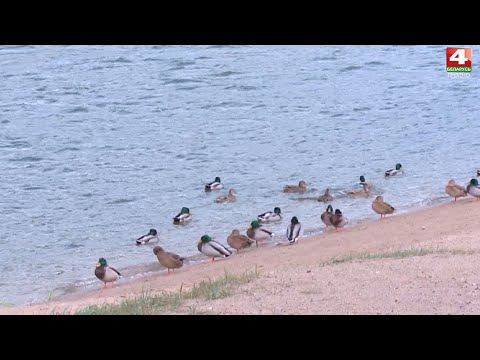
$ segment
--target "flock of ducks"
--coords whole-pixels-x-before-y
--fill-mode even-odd
[[[231,233],[227,238],[227,244],[238,253],[242,250],[269,240],[275,236],[273,232],[262,225],[283,220],[281,209],[277,206],[272,211],[268,211],[258,215],[256,220],[252,221],[246,231],[246,235],[242,235],[238,229],[233,229]],[[197,243],[197,248],[199,252],[210,258],[211,263],[218,257],[229,257],[233,252],[224,245],[212,239],[209,235],[204,234]],[[480,200],[480,187],[477,179],[472,178],[469,184],[465,187],[459,185],[451,178],[444,191],[456,201],[458,197],[464,197],[468,194]],[[154,246],[153,252],[161,265],[167,268],[167,274],[183,266],[184,258],[174,253],[166,251],[160,246]],[[327,229],[331,226],[337,231],[345,226],[347,222],[340,209],[333,209],[332,205],[328,204],[327,208],[320,216],[321,221],[325,224]],[[107,283],[114,283],[121,275],[119,271],[109,266],[104,258],[100,258],[95,269],[95,275],[107,288]],[[290,244],[295,244],[303,234],[303,228],[298,218],[293,216],[286,230],[286,238]],[[375,197],[371,205],[373,211],[383,218],[394,212],[395,208],[385,201],[382,195]],[[356,197],[368,197],[375,186],[367,182],[363,174],[360,178],[361,190],[346,192],[347,196]],[[177,225],[188,223],[192,218],[192,214],[189,208],[183,207],[179,213],[173,218],[173,223]],[[145,245],[155,240],[159,241],[159,237],[156,229],[150,229],[148,233],[136,239],[136,245]],[[308,184],[302,179],[297,185],[286,185],[282,190],[286,193],[305,193],[308,189]],[[234,189],[230,189],[228,194],[216,198],[215,203],[231,202],[236,201],[237,194]],[[205,191],[220,190],[224,188],[220,178],[216,177],[214,181],[205,185]],[[395,168],[384,172],[385,177],[397,176],[403,174],[402,164],[396,164]],[[318,197],[318,202],[330,202],[334,199],[328,187],[324,194]],[[480,169],[477,169],[477,177],[480,177]]]

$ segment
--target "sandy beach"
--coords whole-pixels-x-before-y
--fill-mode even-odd
[[[255,272],[255,276],[233,288],[226,295],[214,300],[199,297],[185,300],[173,310],[164,311],[168,314],[457,314],[480,314],[480,224],[478,217],[480,202],[470,197],[436,206],[349,226],[338,232],[330,230],[324,234],[302,238],[298,244],[249,249],[237,255],[211,263],[188,265],[170,275],[164,272],[127,283],[119,282],[115,288],[99,290],[73,294],[41,304],[0,308],[0,314],[67,314],[74,313],[90,305],[118,303],[146,292],[150,293],[186,291],[203,280],[220,278],[226,274],[242,274]]]

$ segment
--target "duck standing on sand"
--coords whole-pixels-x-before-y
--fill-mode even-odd
[[[230,189],[227,195],[220,196],[216,198],[215,202],[217,203],[232,202],[236,201],[236,197],[237,195],[236,190],[232,189]]]
[[[212,190],[218,190],[223,189],[224,186],[223,185],[221,182],[220,177],[216,177],[214,181],[205,185],[205,191],[208,192]]]
[[[378,214],[380,214],[381,218],[386,217],[387,214],[392,214],[395,210],[396,209],[389,204],[385,202],[382,196],[377,196],[372,203],[372,209]]]
[[[324,194],[318,197],[317,201],[322,202],[329,202],[333,201],[333,197],[330,193],[330,189],[328,188],[327,188]]]
[[[347,221],[340,210],[341,209],[336,209],[334,213],[330,215],[330,222],[334,227],[337,232],[339,228],[343,228],[346,224]]]
[[[292,193],[305,192],[308,190],[307,183],[303,180],[301,180],[298,185],[288,185],[284,186],[283,191],[283,192],[288,193]]]
[[[263,222],[274,222],[282,220],[281,210],[279,207],[275,207],[273,212],[271,211],[266,212],[257,216],[258,221]]]
[[[157,234],[157,230],[155,229],[150,229],[148,234],[144,235],[140,237],[136,240],[136,244],[139,245],[147,244],[149,242],[154,239],[159,239]]]
[[[173,224],[183,224],[191,220],[192,219],[192,215],[188,207],[182,207],[181,212],[174,217],[173,220]]]
[[[288,226],[286,232],[286,236],[290,244],[293,244],[297,242],[299,238],[303,235],[303,229],[301,224],[296,216],[292,217],[291,222]]]
[[[479,184],[477,179],[473,178],[467,186],[466,189],[467,193],[477,198],[477,200],[480,200],[480,189]]]
[[[211,262],[215,261],[215,257],[227,257],[233,254],[232,252],[222,244],[216,241],[211,239],[210,235],[203,235],[197,243],[197,247],[200,252],[205,255],[211,258]]]
[[[246,232],[247,236],[251,239],[256,241],[257,243],[271,239],[274,235],[272,231],[263,227],[260,223],[259,221],[255,220],[256,221],[252,221]]]
[[[456,182],[452,179],[448,181],[448,183],[445,188],[445,192],[450,196],[454,198],[455,203],[458,197],[462,197],[467,196],[467,192],[465,188],[455,183]]]
[[[332,224],[330,221],[330,217],[333,213],[333,207],[330,205],[328,205],[325,211],[321,214],[321,218],[322,222],[326,225],[327,229],[330,226],[332,226]]]
[[[395,169],[392,169],[385,171],[385,177],[394,176],[398,175],[403,174],[403,169],[401,164],[399,163],[397,163],[395,167]]]
[[[242,249],[250,247],[253,243],[257,242],[253,240],[244,235],[241,235],[239,230],[235,228],[227,238],[227,242],[229,246],[235,249],[239,254],[239,250]]]
[[[167,274],[171,273],[170,272],[171,268],[173,272],[175,268],[181,268],[183,265],[184,258],[183,258],[176,254],[175,253],[167,252],[161,247],[159,246],[155,246],[153,250],[153,252],[157,257],[158,260],[161,265],[167,268]]]
[[[108,265],[106,259],[102,258],[101,257],[96,265],[95,272],[96,277],[103,282],[104,282],[104,288],[106,288],[107,283],[112,283],[113,287],[114,286],[114,282],[118,280],[118,278],[122,276],[119,271]]]

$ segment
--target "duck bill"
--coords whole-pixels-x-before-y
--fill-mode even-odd
[[[97,262],[96,267],[101,267],[101,266],[100,262]]]

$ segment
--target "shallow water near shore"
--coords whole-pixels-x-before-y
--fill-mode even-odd
[[[319,218],[326,205],[315,200],[329,186],[334,194],[333,208],[339,208],[352,223],[376,217],[370,206],[373,196],[364,200],[340,196],[344,190],[359,189],[358,176],[364,175],[399,213],[449,200],[443,189],[450,177],[464,185],[479,169],[477,126],[480,86],[474,71],[470,78],[449,79],[445,70],[445,46],[1,46],[0,51],[0,150],[0,207],[2,236],[0,240],[0,301],[21,304],[46,300],[50,290],[56,295],[100,286],[93,273],[98,257],[103,257],[129,279],[162,270],[150,246],[135,246],[135,239],[156,227],[163,248],[202,262],[195,243],[205,233],[224,243],[234,227],[244,231],[256,215],[280,206],[285,217],[282,222],[267,225],[281,242],[291,216],[297,216],[304,226],[306,235],[324,230]],[[172,225],[172,219],[184,205],[193,211],[193,220],[185,226]],[[283,194],[282,187],[304,179],[311,188],[306,194]],[[233,187],[239,195],[235,203],[217,204],[213,200]],[[226,189],[205,193],[204,185],[220,175]],[[397,178],[385,178],[383,172],[402,162],[406,173]]]

